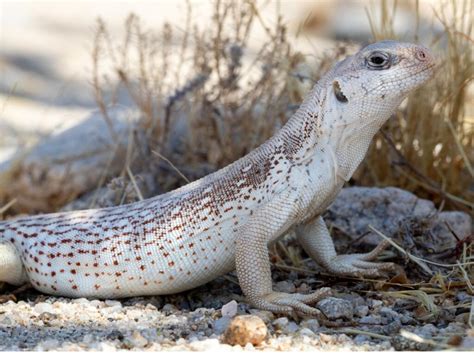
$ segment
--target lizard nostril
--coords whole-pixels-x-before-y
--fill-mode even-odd
[[[428,58],[428,56],[425,50],[420,48],[421,49],[417,49],[415,54],[417,59],[421,61],[426,61]]]

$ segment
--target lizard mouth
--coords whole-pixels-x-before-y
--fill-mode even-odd
[[[334,81],[333,84],[333,90],[336,98],[339,102],[343,103],[347,103],[348,101],[347,97],[344,94],[338,81]]]

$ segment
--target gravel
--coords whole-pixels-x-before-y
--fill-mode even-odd
[[[155,351],[178,350],[200,351],[215,349],[220,351],[231,350],[304,350],[308,351],[355,350],[363,351],[376,350],[429,350],[440,349],[449,342],[464,350],[473,344],[466,322],[457,322],[455,318],[424,321],[416,316],[415,308],[409,303],[371,292],[370,296],[354,293],[345,286],[334,285],[334,296],[318,303],[320,310],[330,318],[337,319],[339,326],[331,328],[324,320],[296,317],[282,317],[269,312],[252,308],[244,302],[241,295],[232,282],[218,280],[195,290],[173,296],[132,298],[121,300],[97,300],[58,298],[42,295],[33,291],[23,292],[19,300],[0,304],[0,350],[70,351],[89,350],[97,351],[140,350]],[[440,346],[423,343],[401,335],[402,330],[422,339],[429,340]],[[312,284],[307,278],[304,283]],[[302,280],[295,280],[296,285]]]

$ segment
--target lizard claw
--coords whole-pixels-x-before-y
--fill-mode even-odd
[[[387,241],[383,241],[376,246],[371,252],[363,254],[357,254],[339,255],[335,257],[328,263],[324,266],[331,272],[337,275],[348,276],[355,276],[359,277],[363,276],[378,277],[386,276],[386,272],[395,270],[395,264],[387,262],[372,262],[391,244]]]
[[[273,312],[278,313],[292,314],[295,312],[307,315],[316,316],[320,316],[321,312],[317,309],[308,305],[316,303],[320,300],[331,295],[331,289],[327,287],[324,287],[311,294],[293,294],[277,292],[272,292],[262,297],[252,300],[252,302],[256,307]]]

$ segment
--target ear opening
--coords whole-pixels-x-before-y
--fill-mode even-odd
[[[347,97],[346,97],[342,91],[341,87],[338,81],[337,80],[333,82],[333,90],[336,98],[339,102],[343,103],[347,103],[348,101]]]

